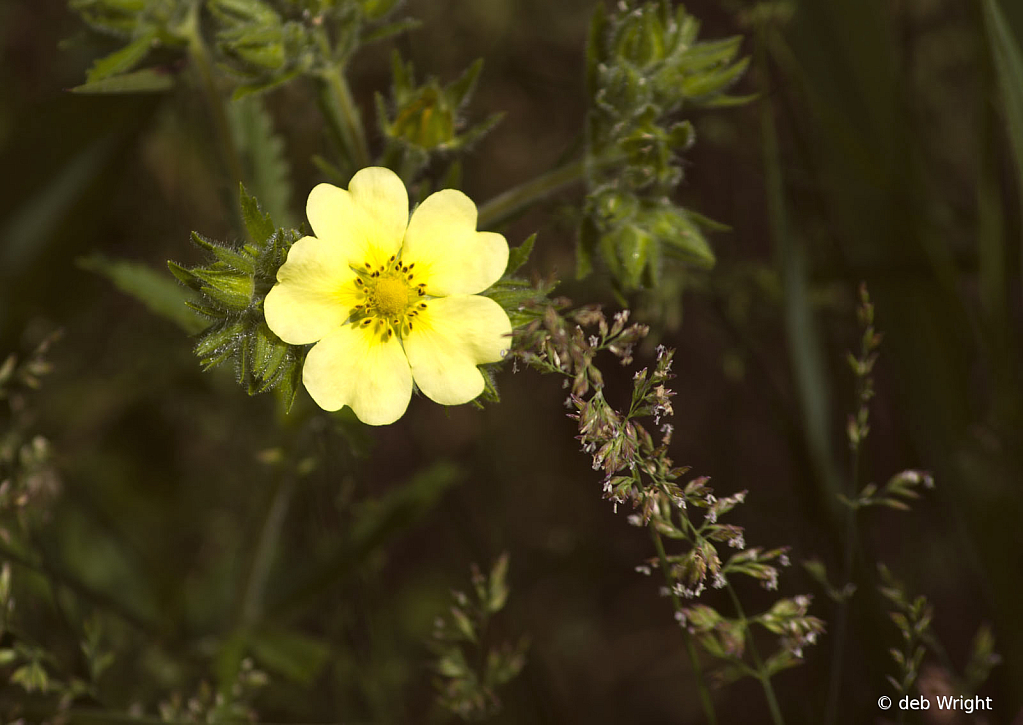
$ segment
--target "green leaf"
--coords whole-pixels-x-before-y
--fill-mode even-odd
[[[244,224],[251,240],[261,246],[266,245],[271,237],[275,233],[276,228],[270,214],[264,214],[260,205],[254,196],[250,195],[244,185],[240,185],[240,202]]]
[[[157,36],[156,29],[151,29],[121,49],[95,62],[87,74],[87,83],[93,83],[130,70],[140,62],[146,56],[153,46],[153,42]]]
[[[614,241],[619,262],[623,271],[622,281],[627,289],[633,289],[639,286],[643,271],[648,262],[650,251],[653,241],[650,234],[640,226],[633,224],[625,224],[615,236]]]
[[[382,25],[365,32],[362,38],[362,43],[366,45],[386,39],[402,33],[417,29],[422,23],[419,19],[411,18],[407,18],[395,22]]]
[[[541,314],[542,306],[555,286],[554,284],[542,283],[537,287],[533,287],[528,281],[519,278],[507,277],[499,281],[481,294],[492,299],[502,306],[510,319],[513,329],[528,323]]]
[[[1003,104],[1007,134],[1011,142],[1016,163],[1017,179],[1017,191],[1023,206],[1023,53],[997,0],[983,0],[982,4],[983,8],[984,20]]]
[[[141,302],[153,313],[176,324],[187,333],[194,334],[205,328],[207,324],[186,306],[186,302],[196,300],[194,293],[144,264],[123,260],[110,260],[98,254],[78,259],[76,264],[82,269],[100,274],[113,282],[117,288]]]
[[[174,77],[168,72],[158,69],[148,68],[128,73],[93,81],[71,88],[71,92],[84,94],[141,93],[153,93],[166,91],[174,86]]]
[[[533,233],[520,245],[510,250],[507,266],[504,275],[510,275],[518,271],[529,258],[535,242],[537,234]]]
[[[461,76],[450,84],[446,89],[452,101],[455,105],[460,107],[467,103],[473,92],[484,64],[483,58],[478,58],[465,70]]]
[[[286,158],[283,140],[274,133],[272,119],[265,109],[261,98],[253,95],[233,101],[228,107],[228,115],[252,191],[252,195],[258,198],[268,214],[267,225],[274,227],[269,218],[274,219],[279,226],[291,227],[290,201],[291,193],[290,168]],[[245,212],[245,202],[243,193],[243,215]]]
[[[506,551],[496,561],[490,573],[488,595],[486,603],[486,610],[492,614],[499,612],[505,605],[509,593],[509,589],[506,581],[509,562],[509,557]]]
[[[681,84],[681,91],[686,97],[698,100],[704,97],[720,93],[740,79],[745,72],[750,62],[750,58],[745,58],[734,64],[714,72],[705,73],[683,80]]]
[[[39,691],[46,692],[49,686],[49,679],[47,674],[41,663],[37,660],[33,660],[27,664],[17,669],[10,677],[10,681],[20,684],[28,692]]]
[[[292,681],[304,686],[310,686],[322,670],[330,653],[329,646],[322,641],[299,632],[285,629],[268,628],[249,633],[247,637],[247,643],[256,659],[266,668]]]

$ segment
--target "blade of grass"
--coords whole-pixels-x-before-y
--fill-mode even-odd
[[[1017,174],[1017,190],[1020,200],[1020,208],[1023,208],[1023,52],[997,0],[982,0],[983,14],[989,49],[991,53],[1002,102],[1007,134],[1013,149]],[[1023,273],[1023,238],[1021,238],[1021,273]]]

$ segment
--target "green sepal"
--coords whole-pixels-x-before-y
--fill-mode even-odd
[[[199,267],[191,270],[192,275],[203,282],[202,291],[210,297],[220,303],[229,310],[241,311],[247,309],[251,303],[254,286],[251,274],[246,274],[242,271],[212,267]]]
[[[189,268],[170,261],[167,266],[177,279],[200,294],[199,298],[188,301],[187,305],[212,322],[199,336],[195,349],[204,371],[228,362],[234,363],[237,380],[252,395],[278,389],[286,407],[290,408],[301,381],[301,370],[306,348],[285,343],[270,330],[264,318],[263,303],[266,295],[275,284],[277,272],[287,259],[288,250],[299,236],[298,232],[275,227],[270,215],[263,212],[257,200],[243,186],[240,190],[240,204],[246,229],[252,241],[238,247],[210,240],[197,233],[192,234],[192,241],[212,257],[207,264]]]
[[[218,261],[234,269],[251,274],[255,271],[255,266],[251,256],[214,242],[193,231],[191,235],[192,240],[197,246],[214,255]]]

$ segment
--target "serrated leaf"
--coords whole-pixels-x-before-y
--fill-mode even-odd
[[[240,202],[243,219],[248,235],[253,242],[260,246],[265,246],[276,231],[276,228],[270,214],[263,212],[260,203],[247,190],[244,185],[240,185]]]
[[[87,73],[87,84],[97,82],[130,70],[140,62],[150,51],[157,36],[157,31],[153,29],[148,31],[121,49],[95,62]]]
[[[508,261],[504,274],[511,275],[518,271],[528,260],[536,240],[537,234],[534,232],[518,246],[510,250]]]
[[[251,194],[260,200],[259,206],[267,210],[266,223],[271,229],[264,238],[273,232],[274,223],[270,219],[276,220],[278,226],[290,227],[290,201],[291,193],[290,168],[286,159],[283,140],[274,133],[272,119],[266,111],[260,98],[255,96],[247,96],[231,103],[228,107],[228,115],[234,137],[240,150],[247,177],[252,189]],[[243,211],[245,215],[245,193],[242,197]],[[260,239],[252,238],[255,242],[260,243]]]
[[[76,260],[79,267],[106,277],[120,290],[140,301],[153,313],[176,324],[187,333],[194,334],[205,328],[207,324],[186,306],[188,302],[196,300],[194,293],[169,279],[164,275],[141,263],[124,260],[110,260],[98,254]]]
[[[153,93],[162,92],[174,87],[174,77],[168,72],[160,69],[148,68],[132,72],[85,83],[70,89],[71,92],[83,94]]]

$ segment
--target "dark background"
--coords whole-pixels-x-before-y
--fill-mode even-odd
[[[908,513],[874,509],[862,516],[864,556],[882,561],[935,607],[934,630],[960,668],[978,625],[990,623],[1003,661],[981,693],[994,699],[987,722],[1011,723],[1023,703],[1023,630],[1018,621],[1023,545],[1019,171],[1013,160],[979,3],[949,0],[803,0],[737,89],[763,96],[745,107],[692,114],[699,134],[678,197],[682,203],[734,228],[711,239],[720,263],[667,293],[630,300],[656,340],[677,347],[674,459],[713,479],[719,494],[749,488],[748,502],[730,515],[752,546],[791,546],[794,565],[781,579],[782,594],[815,593],[813,613],[833,623],[834,607],[797,565],[817,555],[837,578],[841,538],[827,485],[849,477],[844,417],[855,407],[845,352],[858,346],[855,287],[868,282],[884,339],[860,483],[881,482],[905,467],[931,470],[938,486]],[[201,104],[186,79],[166,96],[86,97],[68,94],[105,47],[59,1],[5,2],[0,11],[0,353],[25,350],[55,326],[65,331],[53,354],[55,369],[36,398],[36,428],[53,442],[64,490],[38,540],[60,567],[145,616],[152,632],[111,625],[117,661],[101,682],[111,709],[152,704],[215,673],[218,638],[230,629],[275,475],[257,456],[290,434],[270,396],[248,398],[226,370],[201,374],[188,337],[74,262],[94,250],[163,268],[167,260],[202,261],[187,239],[192,229],[221,240],[234,235]],[[526,632],[533,641],[524,673],[504,691],[502,722],[698,723],[703,719],[682,642],[656,581],[632,570],[652,553],[648,537],[612,511],[564,413],[560,381],[506,369],[499,377],[502,404],[446,410],[419,397],[395,426],[338,433],[326,419],[303,430],[299,447],[319,463],[293,490],[268,578],[263,617],[327,644],[329,656],[305,683],[275,674],[256,706],[265,721],[418,722],[430,705],[429,632],[452,587],[466,588],[468,566],[510,551],[512,596],[499,626],[510,638]],[[470,117],[506,110],[505,121],[468,156],[463,187],[477,203],[554,166],[581,132],[586,103],[581,79],[589,0],[419,1],[405,6],[424,26],[396,43],[421,71],[449,80],[480,55],[487,61]],[[890,692],[888,648],[900,643],[882,601],[865,591],[854,609],[843,686],[843,723],[880,722],[875,699]],[[358,502],[387,495],[425,469],[436,499],[416,506],[377,547],[353,553],[305,600],[288,599],[304,567],[330,557],[358,517]],[[503,229],[512,245],[539,230],[531,272],[558,273],[574,302],[613,301],[606,280],[575,282],[572,208],[552,202]],[[307,190],[320,179],[309,155],[323,150],[322,122],[307,88],[299,82],[267,96],[293,165],[296,220]],[[827,635],[802,666],[775,678],[788,723],[821,721],[833,638]],[[696,0],[686,4],[710,39],[744,33],[748,55],[756,49],[743,7]],[[722,723],[769,721],[758,684],[744,680],[714,694]],[[372,115],[372,92],[387,88],[389,43],[360,52],[350,70],[357,101]],[[58,651],[75,646],[44,603],[22,613]],[[791,241],[778,243],[767,204],[773,178],[780,178]],[[764,158],[764,104],[777,125],[780,157]],[[770,605],[771,594],[751,586],[739,589],[750,611]],[[1023,5],[1003,3],[1016,38],[1023,37]],[[611,375],[610,398],[627,390],[629,371]],[[293,418],[301,420],[312,405],[301,391]],[[636,358],[641,367],[653,359],[649,345]],[[577,205],[578,188],[557,200]]]

